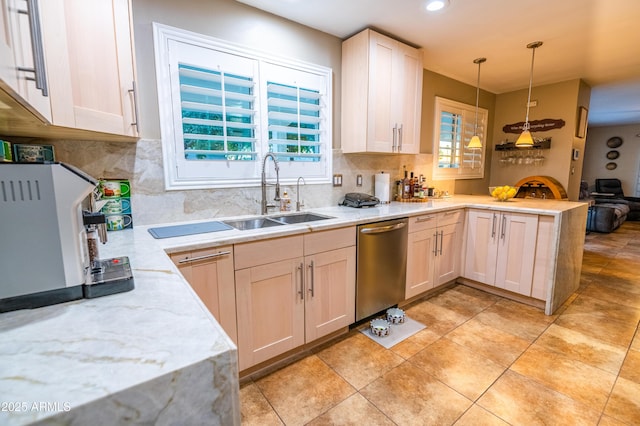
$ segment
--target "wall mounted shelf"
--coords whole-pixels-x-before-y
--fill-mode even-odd
[[[507,141],[500,142],[495,145],[495,150],[498,151],[527,150],[525,149],[550,149],[551,142],[551,138],[544,139],[534,139],[534,145],[530,147],[524,148],[520,148],[515,146],[515,142]]]

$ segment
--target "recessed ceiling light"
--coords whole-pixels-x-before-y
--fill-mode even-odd
[[[426,9],[429,11],[437,11],[442,9],[448,5],[449,1],[450,0],[427,0],[426,5]]]

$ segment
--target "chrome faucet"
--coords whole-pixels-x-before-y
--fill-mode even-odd
[[[296,211],[300,212],[300,208],[304,206],[304,203],[301,203],[300,200],[300,179],[306,186],[306,183],[303,177],[302,176],[298,178],[297,183],[297,188],[296,195],[297,199],[296,204]]]
[[[268,204],[266,200],[266,188],[267,184],[266,179],[266,164],[267,158],[271,157],[274,163],[276,175],[275,194],[274,201],[280,201],[280,195],[279,172],[279,165],[277,160],[274,154],[269,152],[264,156],[262,164],[261,183],[261,214],[266,215],[269,207],[275,207],[275,204]]]

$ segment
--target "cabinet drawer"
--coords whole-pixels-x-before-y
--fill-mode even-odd
[[[348,227],[319,232],[316,232],[304,235],[304,254],[309,255],[346,247],[356,245],[356,232],[355,227]]]
[[[435,213],[431,213],[427,214],[423,214],[418,216],[414,216],[409,218],[409,223],[408,232],[415,232],[435,228],[437,225],[438,215]]]
[[[464,218],[464,209],[456,210],[438,213],[438,217],[437,222],[438,226],[444,226],[448,225],[462,222]]]
[[[271,263],[293,258],[300,257],[303,255],[303,235],[288,237],[278,238],[261,241],[239,244],[234,245],[235,263],[235,270]]]

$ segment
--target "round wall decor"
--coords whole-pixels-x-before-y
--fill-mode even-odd
[[[617,164],[614,162],[610,162],[606,164],[606,165],[607,170],[613,170],[617,168]]]
[[[612,137],[608,139],[606,143],[609,148],[616,148],[620,147],[623,143],[623,142],[622,138],[615,136],[617,137]]]
[[[620,154],[619,151],[615,150],[610,150],[612,151],[607,152],[606,157],[610,160],[614,160],[618,158]]]

